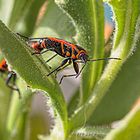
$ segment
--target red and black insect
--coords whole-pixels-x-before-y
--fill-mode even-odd
[[[19,99],[21,96],[20,92],[15,83],[16,81],[16,77],[17,79],[16,73],[14,71],[10,70],[5,59],[2,59],[0,62],[0,71],[3,75],[4,73],[8,75],[6,80],[6,84],[10,89],[15,90],[19,93]],[[13,81],[11,84],[11,80],[13,79]]]
[[[86,50],[79,46],[71,43],[62,39],[55,38],[53,37],[35,38],[29,38],[22,35],[18,34],[19,35],[22,37],[26,38],[28,43],[35,51],[33,54],[42,54],[48,51],[52,51],[56,53],[54,56],[53,56],[48,60],[46,62],[50,61],[52,59],[58,55],[59,55],[65,58],[59,66],[48,74],[47,76],[51,75],[52,73],[56,72],[55,74],[61,70],[65,68],[72,63],[73,63],[73,66],[76,73],[74,74],[67,75],[63,75],[61,79],[60,80],[60,85],[64,77],[68,77],[75,76],[77,78],[80,74],[88,61],[93,61],[106,60],[115,59],[120,60],[120,58],[105,58],[91,59],[87,58],[89,57]],[[79,68],[78,63],[82,63],[84,64],[80,71]]]

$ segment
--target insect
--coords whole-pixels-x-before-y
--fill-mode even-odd
[[[9,69],[8,65],[5,59],[2,59],[0,62],[0,72],[2,73],[6,73],[8,75],[6,80],[6,84],[9,88],[18,92],[19,96],[20,99],[21,97],[21,95],[19,90],[16,86],[15,81],[16,83],[16,77],[17,77],[15,72]],[[13,82],[11,85],[11,81],[13,78]]]
[[[20,36],[26,39],[27,39],[28,44],[34,49],[34,53],[32,54],[42,54],[48,51],[52,51],[55,52],[55,55],[54,55],[49,59],[45,62],[48,62],[58,55],[64,58],[64,59],[59,66],[49,73],[47,76],[52,75],[50,74],[55,73],[55,75],[61,70],[65,68],[72,63],[73,63],[73,67],[75,71],[75,74],[65,75],[62,76],[59,83],[60,85],[64,77],[70,77],[74,76],[77,78],[80,74],[84,68],[87,63],[87,62],[92,61],[108,60],[113,59],[120,60],[120,58],[105,58],[89,59],[89,57],[86,50],[81,47],[78,45],[76,45],[62,39],[55,38],[53,37],[35,38],[31,38],[24,36],[20,34],[17,34]],[[79,67],[78,63],[82,63],[84,64],[82,68],[79,71]]]

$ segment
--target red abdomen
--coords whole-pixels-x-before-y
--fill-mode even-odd
[[[2,59],[0,63],[0,71],[3,72],[8,71],[8,66],[5,59]]]

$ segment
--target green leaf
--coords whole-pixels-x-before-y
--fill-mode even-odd
[[[118,44],[118,46],[120,49],[124,48],[125,53],[128,52],[128,53],[124,55],[124,60],[130,54],[129,59],[126,60],[119,73],[117,77],[112,84],[102,101],[96,109],[94,113],[89,122],[89,124],[100,124],[109,123],[116,120],[121,119],[130,109],[136,100],[140,95],[139,96],[140,84],[139,78],[138,76],[140,72],[140,66],[138,62],[139,62],[140,58],[139,50],[140,42],[140,7],[140,0],[136,0],[136,1],[132,3],[131,1],[126,1],[120,4],[121,0],[113,4],[113,9],[115,9],[116,19],[117,17],[117,24],[119,21],[119,23],[117,27],[116,36],[114,45]],[[122,35],[121,34],[121,33],[125,33],[119,40],[118,36]],[[122,16],[122,11],[127,13],[123,14],[123,15],[127,15],[123,17]],[[125,8],[125,10],[122,10],[122,4]],[[129,10],[131,13],[128,14]],[[129,21],[128,19],[124,18],[129,18]],[[123,26],[125,23],[125,27]],[[102,114],[104,114],[103,118]]]
[[[103,38],[104,30],[104,22],[103,5],[102,0],[97,1],[95,0],[90,0],[86,1],[80,0],[76,1],[72,0],[62,0],[64,1],[59,0],[55,0],[55,1],[66,13],[71,18],[74,25],[76,29],[77,35],[76,33],[75,39],[81,47],[84,47],[88,52],[91,59],[94,55],[94,58],[99,58],[103,57],[104,43],[104,36]],[[98,62],[96,63],[92,63],[89,65],[87,65],[85,71],[83,72],[82,89],[83,98],[80,100],[84,100],[82,101],[85,102],[91,93],[91,91],[96,81],[99,77],[100,76],[103,64],[103,62]],[[98,16],[99,14],[100,12],[100,16]],[[87,76],[87,72],[89,76]]]
[[[67,130],[67,116],[66,105],[64,99],[64,98],[57,82],[53,76],[46,77],[49,71],[49,70],[46,65],[42,59],[35,55],[31,55],[31,51],[29,47],[20,39],[6,28],[4,24],[1,21],[0,23],[0,47],[9,64],[11,64],[15,71],[25,80],[27,84],[33,88],[42,90],[48,93],[51,98],[52,104],[52,105],[56,111],[59,115],[57,115],[58,118],[61,117],[61,121],[63,122],[63,126],[65,133]],[[46,96],[48,95],[44,93]]]
[[[136,108],[132,110],[121,122],[120,126],[117,128],[111,131],[104,140],[139,140],[140,136],[140,130],[139,132],[140,124],[140,106],[138,105],[139,106],[135,107]]]

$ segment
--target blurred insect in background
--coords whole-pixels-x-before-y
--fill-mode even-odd
[[[19,89],[17,87],[15,81],[16,83],[16,79],[17,77],[15,72],[11,70],[10,69],[8,66],[8,65],[5,59],[3,58],[0,62],[0,73],[3,74],[7,74],[6,84],[9,88],[18,92],[19,96],[20,99],[21,97],[21,95]],[[11,81],[12,80],[14,81]]]
[[[79,46],[69,42],[62,39],[55,38],[53,37],[35,38],[30,38],[22,35],[18,33],[16,33],[20,36],[26,39],[30,47],[34,49],[34,53],[32,54],[42,54],[48,51],[52,51],[56,53],[55,55],[54,55],[49,59],[45,62],[48,62],[58,55],[64,58],[65,58],[57,68],[56,68],[47,75],[48,76],[52,74],[53,73],[55,73],[56,76],[58,72],[63,69],[70,65],[72,63],[73,63],[73,67],[75,71],[75,74],[63,75],[60,80],[59,84],[61,84],[62,80],[66,77],[70,77],[74,76],[77,78],[80,74],[84,68],[87,62],[92,61],[108,60],[113,59],[120,60],[120,58],[105,58],[89,59],[89,57],[86,50]],[[78,63],[82,63],[84,64],[82,68],[79,71],[79,67]]]

